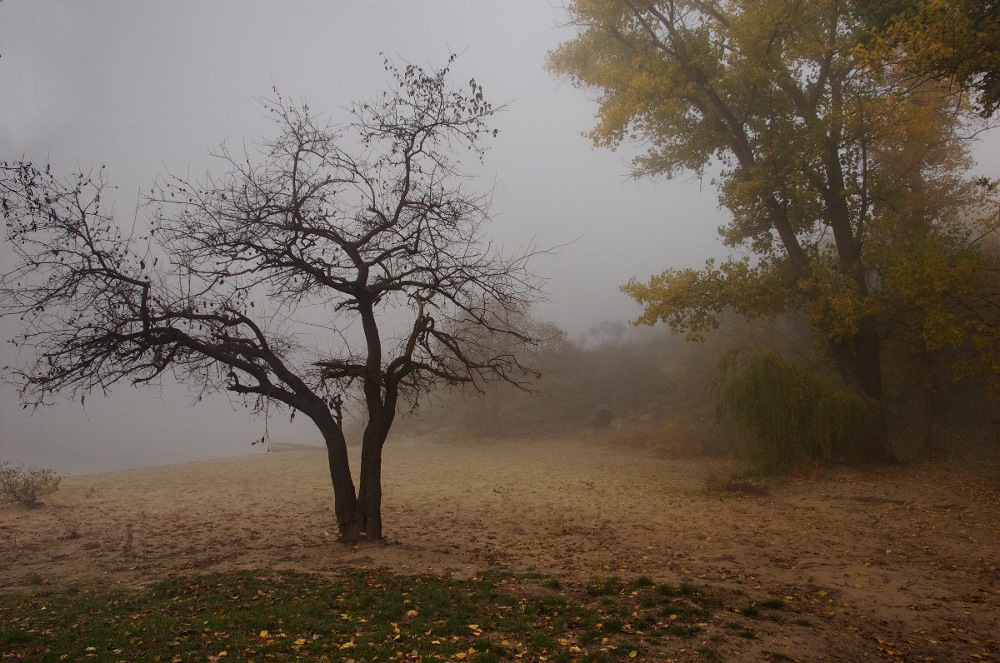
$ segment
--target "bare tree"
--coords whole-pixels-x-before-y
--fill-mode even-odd
[[[202,392],[230,392],[261,409],[273,403],[309,417],[321,432],[327,448],[338,527],[343,540],[381,539],[381,465],[383,446],[401,403],[415,405],[419,394],[440,383],[480,386],[495,379],[526,387],[531,376],[518,359],[523,354],[489,349],[536,344],[535,336],[513,324],[539,294],[537,281],[528,270],[531,249],[507,257],[494,250],[482,233],[489,220],[487,196],[466,193],[456,155],[460,149],[481,160],[484,138],[497,135],[486,123],[496,112],[474,79],[462,90],[446,85],[447,67],[429,74],[417,66],[385,64],[393,85],[374,100],[349,106],[351,121],[340,127],[320,122],[305,105],[293,106],[280,97],[265,104],[281,129],[277,138],[265,143],[257,164],[249,154],[238,158],[223,147],[217,154],[229,172],[197,184],[171,177],[156,182],[149,201],[149,235],[125,231],[100,204],[108,185],[101,171],[62,179],[28,162],[0,163],[0,189],[9,242],[19,263],[0,280],[3,313],[22,316],[23,332],[15,342],[34,350],[31,363],[8,370],[26,405],[43,405],[58,391],[80,397],[123,381],[151,383],[168,374]],[[362,404],[366,415],[358,491],[348,463],[342,408],[352,400]],[[307,312],[322,330],[312,348],[299,341]]]

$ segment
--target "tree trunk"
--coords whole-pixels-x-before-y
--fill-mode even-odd
[[[922,370],[917,379],[917,384],[924,397],[923,418],[923,427],[921,451],[926,454],[936,454],[942,452],[942,446],[940,436],[940,426],[942,422],[942,416],[945,411],[946,389],[947,380],[937,352],[923,348],[918,355]]]
[[[885,462],[896,460],[889,438],[884,403],[882,371],[881,341],[875,320],[867,317],[860,321],[859,329],[855,336],[855,355],[858,375],[862,392],[872,400],[876,409],[872,429],[867,439],[862,441],[862,453],[870,460]]]
[[[385,422],[377,420],[370,420],[364,434],[362,452],[361,475],[355,514],[355,519],[359,535],[366,540],[375,541],[382,539],[381,504],[382,500],[381,477],[382,451],[389,427]]]
[[[334,495],[334,508],[340,539],[346,541],[352,541],[358,539],[358,531],[356,519],[357,499],[349,462],[346,440],[341,425],[321,400],[298,406],[313,421],[323,436],[327,451],[329,469]]]
[[[336,429],[333,435],[328,435],[327,431],[323,431],[326,444],[330,474],[334,492],[334,509],[341,541],[355,541],[359,535],[358,523],[356,519],[357,501],[353,480],[350,470],[346,444],[342,431]]]
[[[330,474],[334,490],[334,508],[341,540],[345,542],[376,541],[382,539],[381,500],[381,471],[382,451],[391,423],[391,415],[386,423],[384,414],[370,420],[364,434],[362,451],[360,484],[356,493],[350,469],[346,441],[341,429],[333,419],[319,415],[312,417],[323,434],[326,443]]]
[[[866,318],[860,322],[858,331],[853,335],[850,341],[832,341],[832,350],[836,364],[846,385],[867,397],[872,402],[874,410],[871,427],[866,437],[858,442],[862,456],[868,460],[883,462],[896,460],[889,438],[883,399],[881,341],[874,319]]]

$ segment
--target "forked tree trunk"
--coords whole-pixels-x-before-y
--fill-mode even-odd
[[[369,424],[365,432],[362,450],[360,485],[356,493],[350,468],[346,440],[341,429],[333,422],[317,423],[326,443],[330,474],[334,492],[334,507],[340,538],[343,542],[376,541],[382,539],[381,500],[381,471],[382,451],[389,426]]]

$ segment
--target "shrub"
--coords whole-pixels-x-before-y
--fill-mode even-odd
[[[55,493],[58,489],[62,478],[49,469],[23,468],[14,468],[5,462],[0,464],[0,496],[8,501],[18,503],[30,508],[35,508],[41,504],[41,498]]]
[[[828,462],[833,458],[853,458],[856,454],[857,441],[863,438],[874,421],[872,408],[866,398],[853,391],[834,388],[819,377],[772,350],[751,352],[735,351],[723,359],[717,384],[719,414],[730,419],[743,435],[751,471],[763,475],[782,473],[794,468]]]

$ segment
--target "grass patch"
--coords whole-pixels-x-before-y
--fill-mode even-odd
[[[781,611],[789,609],[787,602],[781,599],[769,599],[761,602],[760,605],[765,608],[770,610]]]
[[[698,648],[697,652],[700,660],[709,663],[724,663],[725,659],[714,650],[706,646],[703,646]]]
[[[626,624],[625,620],[617,617],[610,617],[603,624],[604,631],[610,633],[621,632],[624,628]]]
[[[334,578],[310,574],[246,571],[172,579],[141,590],[47,589],[0,595],[0,653],[3,659],[42,661],[81,660],[357,660],[458,660],[482,662],[508,660],[603,661],[656,659],[661,648],[671,648],[670,640],[685,639],[703,631],[710,616],[723,603],[700,588],[680,587],[665,591],[644,577],[628,583],[614,577],[573,593],[554,595],[549,580],[503,576],[460,580],[435,576],[404,576],[362,571]]]
[[[623,589],[623,585],[621,579],[615,576],[593,582],[586,587],[587,594],[591,596],[607,596],[620,593]]]
[[[653,582],[649,577],[645,576],[641,576],[633,580],[630,584],[631,589],[642,589],[651,587],[655,586]]]

